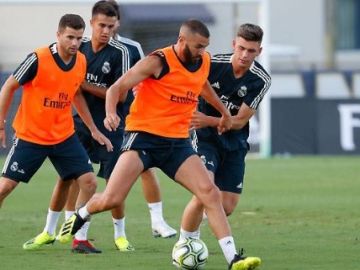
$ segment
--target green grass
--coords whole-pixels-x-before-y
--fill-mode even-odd
[[[298,270],[359,269],[360,239],[360,157],[298,157],[285,159],[277,158],[265,160],[248,160],[245,183],[245,191],[235,212],[230,218],[234,236],[238,247],[244,247],[247,254],[260,256],[263,261],[262,270]],[[56,177],[53,167],[48,164],[41,168],[29,185],[22,184],[8,197],[0,211],[0,269],[129,269],[134,270],[157,269],[174,269],[171,264],[171,251],[176,239],[154,239],[151,235],[149,214],[144,200],[139,181],[133,188],[127,201],[127,236],[137,250],[132,253],[120,253],[114,249],[112,227],[109,213],[102,213],[94,216],[89,235],[95,239],[96,246],[104,251],[102,255],[86,255],[72,254],[68,245],[55,244],[33,252],[21,250],[23,242],[34,236],[43,229],[49,200]],[[164,204],[164,214],[170,224],[178,229],[182,211],[190,197],[189,193],[161,174],[161,185]],[[202,228],[202,238],[208,246],[210,253],[207,270],[227,269],[220,247],[205,224]],[[103,189],[103,183],[100,179],[99,191]]]

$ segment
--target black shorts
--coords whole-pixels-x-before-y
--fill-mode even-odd
[[[202,142],[199,141],[197,144],[197,148],[198,154],[209,171],[213,172],[215,179],[215,183],[221,191],[225,191],[239,194],[242,193],[245,169],[245,157],[248,150],[245,148],[234,151],[226,151],[212,143]]]
[[[124,140],[121,149],[122,152],[130,150],[134,150],[138,152],[139,156],[143,163],[144,170],[154,167],[158,167],[168,176],[174,180],[178,169],[186,159],[193,155],[197,155],[193,149],[189,138],[167,138],[143,132],[125,132]]]
[[[75,127],[76,133],[89,156],[92,162],[100,165],[99,172],[98,170],[97,176],[108,180],[120,154],[120,147],[122,143],[123,137],[121,134],[116,140],[111,140],[114,148],[112,152],[108,152],[105,145],[100,145],[97,141],[93,139],[89,130],[86,125],[82,121],[75,118]]]
[[[91,162],[84,148],[81,144],[77,136],[75,134],[57,145],[41,145],[25,141],[18,138],[14,138],[13,145],[7,157],[2,171],[2,175],[15,181],[28,183],[33,176],[41,166],[47,157],[49,158],[59,175],[64,180],[75,179],[84,174],[89,172],[93,172]]]

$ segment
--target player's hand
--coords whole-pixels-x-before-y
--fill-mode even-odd
[[[207,116],[201,112],[197,111],[195,111],[191,119],[190,125],[191,127],[191,129],[198,129],[203,128],[208,126],[208,124],[206,120],[207,118]]]
[[[115,131],[118,127],[120,123],[120,117],[116,114],[109,114],[105,117],[104,121],[104,125],[107,130],[111,131]]]
[[[91,132],[92,137],[101,145],[105,145],[108,152],[112,152],[113,150],[113,146],[110,140],[103,134],[98,130],[96,130]]]
[[[6,136],[5,129],[0,129],[0,138],[1,146],[4,148],[6,148]]]
[[[231,130],[230,129],[232,125],[232,119],[230,114],[224,114],[220,119],[219,125],[217,126],[218,134],[220,135],[225,132],[229,130]]]

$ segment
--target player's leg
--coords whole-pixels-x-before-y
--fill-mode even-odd
[[[168,238],[176,236],[177,231],[168,225],[163,216],[163,206],[161,198],[160,186],[156,174],[156,168],[152,168],[145,171],[141,174],[142,183],[142,187],[145,199],[147,201],[151,219],[151,225],[153,236],[156,237]]]
[[[6,177],[0,177],[0,207],[1,207],[4,200],[16,187],[18,184],[19,183]]]
[[[76,204],[76,207],[79,207],[85,204],[92,196],[96,191],[97,183],[89,158],[84,148],[81,144],[77,136],[73,135],[68,139],[57,147],[53,154],[49,157],[51,161],[54,165],[59,174],[64,181],[71,179],[75,179],[80,189]],[[61,235],[58,236],[60,239]]]
[[[121,204],[111,210],[112,219],[114,230],[114,238],[115,246],[120,252],[134,251],[135,249],[132,244],[128,241],[125,230],[125,202],[124,200]]]
[[[141,159],[136,151],[126,151],[120,156],[114,169],[110,177],[104,192],[102,193],[95,194],[85,206],[79,209],[78,213],[72,216],[68,221],[64,223],[60,231],[61,234],[60,241],[65,242],[71,239],[71,235],[74,235],[81,227],[91,215],[118,207],[123,203],[131,188],[140,174],[143,170],[144,166]]]
[[[5,160],[2,171],[2,176],[0,179],[0,208],[5,199],[17,186],[19,182],[23,182],[28,183],[31,178],[40,167],[44,161],[47,156],[47,147],[24,141],[18,138],[13,138],[13,144]]]
[[[13,140],[13,145],[6,159],[3,170],[3,176],[0,181],[0,201],[2,202],[7,195],[16,187],[19,182],[28,182],[43,163],[52,147],[40,145],[24,141],[17,138]],[[53,243],[55,240],[55,234],[50,234],[44,231],[43,233],[32,239],[26,242],[23,246],[24,249],[36,249],[45,244]]]
[[[226,216],[230,216],[234,211],[236,207],[238,204],[240,198],[240,194],[239,194],[232,192],[225,191],[221,191],[222,203]]]
[[[66,199],[68,192],[70,186],[72,181],[71,180],[67,181],[63,181],[59,179],[54,187],[48,211],[44,228],[42,232],[32,239],[29,240],[23,244],[23,248],[27,250],[32,250],[37,249],[46,244],[53,243],[54,237],[56,234],[56,229],[61,212],[65,204]]]
[[[186,159],[176,172],[175,179],[181,184],[192,192],[201,202],[203,204],[209,220],[209,224],[217,239],[225,257],[229,265],[229,268],[233,270],[240,270],[255,269],[260,263],[260,259],[256,257],[243,257],[242,254],[237,254],[235,244],[231,232],[230,227],[221,202],[221,195],[219,190],[211,180],[206,169],[198,156],[193,155]]]
[[[122,252],[131,251],[135,250],[128,240],[126,236],[125,229],[125,201],[118,206],[111,210],[112,220],[114,231],[114,242],[116,249]],[[107,152],[106,148],[102,146],[98,146],[96,150],[100,163],[100,168],[97,176],[105,179],[107,184],[111,174],[118,160],[121,151],[119,146],[120,141],[113,142],[114,149],[113,152]],[[79,231],[83,230],[82,227]]]
[[[180,239],[185,238],[200,238],[200,225],[205,215],[204,207],[201,201],[194,195],[185,208],[182,216],[180,234]],[[192,139],[193,147],[195,146],[198,155],[201,159],[208,171],[211,181],[214,182],[214,176],[217,169],[219,165],[219,160],[221,163],[221,158],[217,151],[217,147],[209,142],[203,142],[197,140],[196,133],[192,133]]]

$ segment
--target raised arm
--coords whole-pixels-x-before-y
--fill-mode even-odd
[[[111,131],[116,129],[120,123],[120,119],[116,112],[116,106],[119,101],[123,102],[127,95],[127,91],[131,89],[146,78],[153,76],[157,77],[160,73],[162,69],[162,63],[159,57],[154,55],[150,55],[140,61],[123,75],[107,90],[106,95],[106,117],[104,120],[104,124],[107,129]]]

